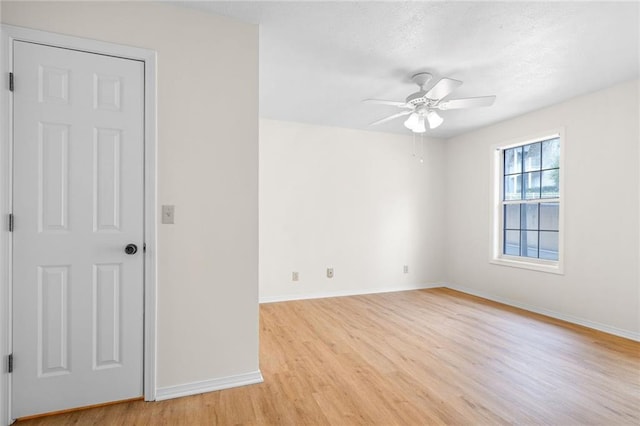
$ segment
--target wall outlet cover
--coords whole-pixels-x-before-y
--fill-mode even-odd
[[[162,205],[162,218],[161,220],[162,224],[174,224],[175,216],[175,206],[173,205]]]

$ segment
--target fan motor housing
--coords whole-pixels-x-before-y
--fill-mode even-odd
[[[421,105],[430,105],[434,101],[425,97],[426,93],[425,91],[420,91],[409,95],[406,99],[406,103],[415,107]]]
[[[410,95],[406,98],[406,103],[414,106],[419,104],[424,103],[425,97],[424,99],[425,92],[419,91],[421,92],[417,92]]]

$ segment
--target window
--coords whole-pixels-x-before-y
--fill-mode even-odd
[[[561,163],[561,134],[557,134],[519,143],[496,147],[495,187],[497,200],[494,211],[495,234],[492,262],[560,273],[561,247]]]

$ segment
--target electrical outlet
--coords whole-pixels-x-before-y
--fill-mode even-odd
[[[299,281],[299,273],[294,271],[293,273],[292,271],[292,281]]]
[[[409,271],[409,267],[408,265],[404,265],[403,270],[403,271],[406,275]]]
[[[327,278],[333,278],[334,274],[334,269],[332,268],[327,268]]]

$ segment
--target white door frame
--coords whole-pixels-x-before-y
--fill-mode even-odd
[[[12,281],[12,235],[8,229],[8,214],[12,212],[12,158],[13,120],[12,113],[13,97],[9,87],[9,74],[13,69],[13,41],[17,40],[143,61],[144,65],[144,216],[144,242],[146,246],[144,258],[144,397],[146,401],[156,400],[156,272],[157,258],[156,241],[157,217],[156,198],[157,194],[156,177],[156,147],[157,143],[156,122],[156,52],[151,50],[6,25],[1,25],[0,48],[0,68],[2,72],[0,78],[0,218],[0,304],[0,354],[2,361],[0,369],[0,425],[11,422],[11,376],[7,371],[7,357],[12,351],[11,343],[12,339],[11,285]],[[19,83],[20,76],[16,76],[16,87]]]

